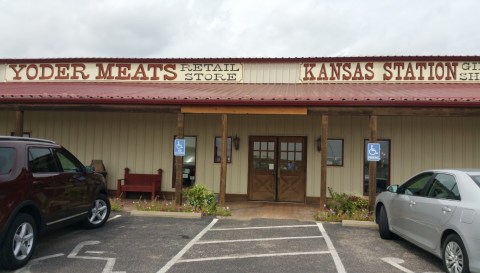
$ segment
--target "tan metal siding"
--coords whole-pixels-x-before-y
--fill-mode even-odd
[[[82,162],[89,165],[92,159],[102,159],[107,167],[109,188],[116,189],[116,179],[123,177],[123,170],[127,165],[133,172],[144,173],[155,173],[158,168],[164,169],[162,190],[172,191],[172,143],[176,130],[177,114],[146,113],[64,112],[39,112],[25,111],[24,131],[32,133],[32,137],[52,139],[63,145],[77,155]],[[455,167],[459,168],[480,167],[480,117],[385,117],[378,118],[378,139],[391,139],[391,183],[400,183],[414,174],[424,169]],[[240,149],[232,152],[232,163],[227,165],[227,194],[246,194],[248,182],[248,136],[307,136],[307,196],[319,196],[320,180],[320,154],[316,149],[316,140],[320,135],[320,116],[228,115],[228,135],[240,137]],[[344,138],[344,167],[327,167],[327,186],[338,192],[362,194],[364,156],[363,151],[363,141],[369,137],[369,118],[365,116],[329,116],[329,138]],[[221,136],[221,120],[219,114],[186,114],[185,134],[197,136],[197,183],[205,184],[211,189],[218,193],[220,177],[220,163],[214,163],[214,136]],[[0,134],[10,135],[15,125],[15,111],[3,111],[0,115]]]
[[[300,64],[298,63],[245,63],[244,66],[244,83],[299,83],[300,74]]]
[[[11,132],[15,132],[15,112],[11,111],[0,111],[0,135],[10,136]]]

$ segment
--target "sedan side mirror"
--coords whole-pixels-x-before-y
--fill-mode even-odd
[[[387,187],[387,191],[393,193],[397,193],[399,186],[397,185],[391,185]]]

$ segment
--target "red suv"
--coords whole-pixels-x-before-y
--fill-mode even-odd
[[[19,268],[27,263],[32,256],[40,232],[55,227],[81,221],[89,228],[94,228],[103,226],[109,217],[110,207],[105,180],[103,176],[94,172],[92,168],[86,167],[74,156],[64,148],[52,141],[40,139],[13,137],[0,137],[0,268],[11,269]]]

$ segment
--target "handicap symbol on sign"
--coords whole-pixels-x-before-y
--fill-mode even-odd
[[[174,144],[174,156],[185,156],[185,139],[175,139]]]
[[[370,161],[380,161],[380,144],[378,143],[368,143],[367,148],[367,160]]]

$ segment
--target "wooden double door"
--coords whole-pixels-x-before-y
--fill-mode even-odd
[[[249,200],[280,202],[297,202],[304,203],[306,194],[306,137],[297,136],[293,137],[259,136],[251,136],[249,140],[249,183],[248,192]]]

